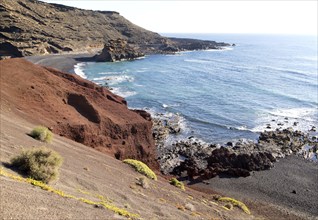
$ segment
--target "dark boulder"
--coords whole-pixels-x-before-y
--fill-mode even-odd
[[[117,41],[110,40],[105,44],[103,49],[101,53],[95,56],[94,55],[94,60],[98,62],[112,62],[126,60],[131,60],[144,56],[144,54],[140,52],[136,49],[130,46],[127,42],[127,41],[120,39],[115,40]]]

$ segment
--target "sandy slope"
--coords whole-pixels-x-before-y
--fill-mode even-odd
[[[227,219],[240,218],[249,219],[255,217],[244,214],[241,210],[236,208],[232,211],[226,211],[219,206],[211,204],[204,204],[203,199],[211,200],[211,196],[187,188],[185,192],[169,184],[165,178],[159,177],[158,181],[150,181],[150,188],[146,189],[136,185],[136,177],[142,176],[122,162],[88,147],[59,136],[55,135],[52,143],[46,145],[61,154],[64,160],[58,180],[49,185],[71,195],[97,201],[96,194],[104,196],[111,200],[113,205],[127,210],[132,213],[138,214],[145,219],[209,219],[214,218]],[[26,183],[15,181],[1,175],[0,180],[1,191],[0,212],[0,219],[113,219],[119,216],[108,210],[83,203],[74,199],[64,198]],[[43,143],[31,138],[27,134],[35,125],[28,122],[16,116],[6,106],[1,104],[1,163],[3,168],[5,163],[9,162],[9,158],[18,153],[21,149],[44,145]],[[185,206],[186,202],[193,204],[200,216],[195,217],[193,212],[188,210],[179,210],[177,206]],[[15,172],[5,167],[5,171],[16,174]],[[83,193],[78,190],[87,192]]]

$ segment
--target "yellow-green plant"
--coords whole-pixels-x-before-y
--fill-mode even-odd
[[[250,214],[251,214],[250,211],[247,206],[243,203],[232,198],[226,197],[222,197],[218,199],[219,200],[217,201],[228,202],[242,209],[245,213]]]
[[[171,178],[170,180],[170,184],[175,186],[183,190],[185,190],[184,184],[176,179],[177,178]]]
[[[96,202],[88,199],[76,197],[72,195],[64,193],[63,191],[55,189],[52,187],[40,181],[35,180],[30,178],[24,178],[4,171],[2,167],[0,167],[0,176],[4,176],[20,182],[24,182],[29,183],[42,189],[56,194],[62,197],[78,200],[79,201],[90,205],[99,206],[99,205],[118,214],[126,217],[130,219],[135,219],[140,218],[140,215],[138,214],[131,213],[124,209],[118,207],[109,203],[108,201],[104,200],[101,199],[100,201]]]
[[[136,169],[136,171],[142,174],[143,174],[149,178],[156,180],[157,180],[157,176],[156,175],[147,165],[140,161],[131,159],[125,159],[123,162],[128,164],[132,166]]]
[[[46,147],[39,147],[26,150],[22,151],[19,155],[16,156],[11,159],[11,165],[32,179],[39,180],[46,183],[54,179],[58,176],[58,171],[63,161],[62,157],[56,152]]]
[[[35,127],[31,132],[30,135],[34,138],[41,141],[48,143],[50,143],[52,141],[53,135],[51,131],[47,128],[43,126],[39,126]]]

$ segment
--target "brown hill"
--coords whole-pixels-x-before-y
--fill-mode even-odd
[[[81,51],[94,48],[102,48],[105,42],[111,39],[116,39],[120,38],[126,40],[130,43],[139,45],[160,44],[166,39],[158,34],[144,29],[132,23],[123,17],[118,12],[106,11],[98,11],[84,10],[72,7],[56,4],[50,4],[38,1],[30,0],[2,0],[0,3],[0,34],[1,52],[5,53],[5,49],[16,48],[17,52],[25,56],[29,55],[65,52],[72,51]]]
[[[85,10],[58,4],[50,4],[34,0],[2,0],[0,3],[0,56],[6,56],[17,57],[34,55],[49,54],[72,52],[76,53],[98,49],[102,49],[104,44],[110,40],[114,40],[121,39],[128,42],[131,46],[145,53],[169,53],[181,50],[212,49],[219,49],[223,46],[229,46],[229,44],[206,41],[186,39],[168,38],[164,37],[140,27],[132,23],[126,19],[117,12],[109,11],[99,11]]]
[[[26,118],[34,123],[42,124],[48,127],[55,133],[69,138],[103,152],[109,153],[119,159],[128,158],[135,158],[145,162],[153,167],[157,168],[157,163],[155,160],[155,146],[151,131],[152,127],[152,122],[143,118],[147,118],[146,112],[140,112],[143,116],[127,108],[126,101],[122,98],[113,94],[106,89],[77,76],[61,72],[55,69],[38,66],[20,58],[0,61],[1,71],[1,100],[2,108],[9,108],[17,114]]]

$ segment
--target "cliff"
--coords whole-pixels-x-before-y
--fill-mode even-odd
[[[229,46],[229,44],[219,43],[212,41],[206,42],[200,41],[204,46],[191,44],[191,47],[186,43],[177,39],[171,39],[163,37],[156,33],[144,29],[132,23],[126,19],[117,12],[107,11],[99,11],[85,10],[57,4],[50,4],[34,0],[2,0],[0,3],[0,57],[8,56],[13,57],[71,52],[76,52],[89,51],[96,48],[102,49],[104,44],[110,40],[121,39],[127,41],[131,45],[144,53],[160,53],[173,52],[186,49],[209,49],[218,48],[222,46]]]
[[[152,123],[149,119],[148,115],[144,112],[139,113],[128,109],[126,105],[126,101],[122,98],[113,94],[106,89],[77,76],[61,72],[55,69],[38,66],[20,58],[6,60],[0,61],[1,71],[1,108],[7,108],[31,122],[44,125],[49,128],[55,133],[114,156],[118,159],[130,158],[134,158],[145,162],[155,168],[159,168],[155,159],[155,146],[152,134]]]

